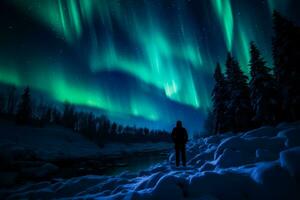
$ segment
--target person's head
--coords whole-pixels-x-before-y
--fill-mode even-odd
[[[182,121],[178,120],[176,124],[176,127],[182,127]]]

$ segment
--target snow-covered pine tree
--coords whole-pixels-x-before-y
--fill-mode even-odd
[[[275,71],[276,79],[277,79],[282,100],[283,119],[292,121],[300,119],[300,66],[300,27],[295,26],[292,22],[280,15],[280,13],[274,10],[273,15],[273,26],[274,34],[272,43],[273,51],[273,55]]]
[[[231,130],[235,132],[243,131],[252,128],[252,124],[253,112],[251,105],[249,88],[247,81],[248,77],[244,74],[240,68],[239,64],[230,53],[228,53],[226,63],[226,71],[227,89],[229,96],[229,100],[227,104],[227,109],[226,118],[231,121]]]
[[[278,111],[280,104],[279,102],[278,91],[275,79],[271,73],[271,69],[266,66],[266,64],[254,42],[250,42],[250,53],[251,57],[249,65],[250,69],[251,79],[249,84],[250,90],[250,94],[252,107],[255,113],[254,121],[256,126],[266,125],[267,124],[274,124],[278,121],[279,113]]]
[[[226,108],[226,103],[228,100],[228,94],[226,90],[226,81],[224,76],[222,72],[221,73],[221,68],[219,63],[218,62],[214,73],[214,75],[215,83],[212,94],[213,108],[213,133],[215,134],[225,132],[229,130],[228,124],[228,121],[225,116],[226,111],[227,107]]]

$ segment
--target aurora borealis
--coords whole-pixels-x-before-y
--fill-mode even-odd
[[[210,107],[210,98],[213,81],[212,76],[217,60],[224,64],[227,50],[237,57],[244,71],[248,74],[249,48],[249,41],[255,41],[268,62],[268,66],[272,66],[271,51],[271,38],[272,34],[271,13],[275,9],[296,21],[300,19],[298,0],[248,0],[103,0],[8,0],[1,3],[0,45],[0,84],[11,84],[21,87],[28,86],[44,93],[54,100],[60,102],[67,100],[77,105],[98,108],[113,118],[141,123],[139,118],[163,128],[169,128],[178,119],[182,119],[191,131],[200,129],[203,117]]]

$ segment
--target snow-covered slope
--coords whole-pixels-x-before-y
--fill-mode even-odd
[[[174,168],[174,155],[171,155],[169,161],[155,165],[145,171],[134,174],[125,172],[117,176],[93,176],[93,175],[49,182],[43,182],[36,184],[30,184],[8,191],[2,193],[3,197],[10,199],[50,199],[55,198],[78,199],[84,198],[99,199],[173,199],[197,199],[214,200],[218,199],[222,200],[259,199],[300,199],[300,123],[282,124],[276,127],[264,127],[237,135],[227,134],[200,139],[189,143],[187,152],[189,159],[187,168]]]

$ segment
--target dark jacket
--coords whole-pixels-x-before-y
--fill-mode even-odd
[[[188,140],[188,135],[186,129],[182,127],[175,127],[172,132],[172,138],[174,143],[177,144],[186,144],[186,143]]]

